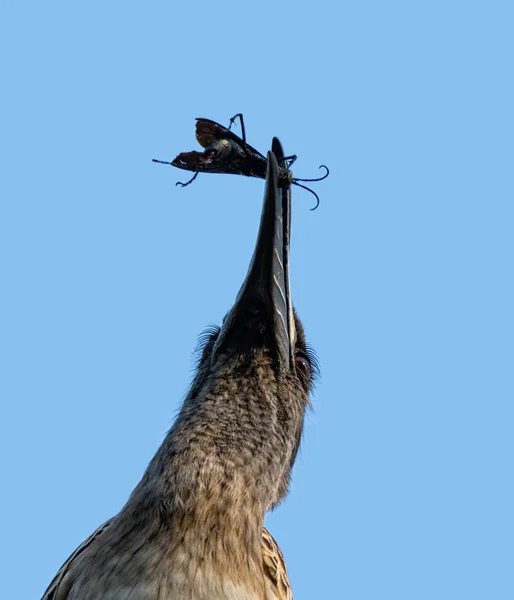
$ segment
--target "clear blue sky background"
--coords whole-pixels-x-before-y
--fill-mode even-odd
[[[233,301],[246,272],[257,230],[264,182],[224,175],[201,176],[189,189],[174,187],[187,173],[151,163],[195,148],[194,117],[206,117],[225,123],[235,113],[244,112],[249,142],[265,153],[276,134],[288,153],[296,153],[295,176],[314,177],[321,162],[331,166],[330,178],[315,186],[322,200],[318,210],[310,213],[313,197],[294,188],[292,281],[294,300],[323,367],[288,500],[267,521],[287,557],[296,600],[327,598],[361,600],[514,599],[514,500],[513,145],[513,8],[510,2],[320,2],[13,2],[3,7],[0,22],[2,61],[0,258],[1,262],[2,536],[3,598],[37,600],[64,559],[94,528],[121,508],[170,426],[190,381],[196,337],[208,323],[219,322]]]

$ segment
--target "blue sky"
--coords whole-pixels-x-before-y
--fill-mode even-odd
[[[151,163],[195,148],[194,118],[205,117],[223,122],[243,111],[249,142],[265,153],[276,134],[287,152],[299,155],[293,171],[297,177],[315,177],[322,162],[331,168],[331,177],[315,186],[322,203],[314,213],[310,194],[294,188],[291,278],[295,303],[322,368],[288,500],[267,519],[287,558],[296,600],[331,598],[411,600],[514,598],[514,492],[512,483],[514,398],[513,163],[512,3],[502,2],[316,2],[303,9],[298,3],[20,2],[3,7],[0,28],[3,62],[0,248],[1,274],[2,520],[3,596],[13,599],[38,598],[65,558],[93,529],[121,508],[171,424],[190,382],[197,335],[210,323],[219,322],[235,298],[251,257],[261,207],[263,181],[226,175],[201,176],[188,189],[174,187],[184,172]]]

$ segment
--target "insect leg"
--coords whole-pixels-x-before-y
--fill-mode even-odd
[[[281,158],[281,162],[282,160],[288,169],[289,169],[296,160],[297,159],[297,155],[290,155],[292,156],[288,156]]]
[[[181,187],[185,187],[192,183],[195,180],[199,173],[197,170],[194,175],[190,180],[185,183],[180,182],[176,182],[176,185],[180,185]]]
[[[242,138],[244,143],[246,144],[246,137],[244,121],[242,113],[239,113],[235,115],[230,119],[230,123],[228,128],[230,131],[230,129],[233,123],[234,124],[236,119],[239,118],[240,123],[242,132]]]

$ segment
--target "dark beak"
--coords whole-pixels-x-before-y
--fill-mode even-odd
[[[287,370],[293,364],[296,335],[289,280],[289,251],[291,208],[290,185],[280,180],[280,168],[277,161],[284,157],[280,142],[274,137],[271,151],[267,157],[267,170],[264,200],[260,226],[254,252],[246,278],[240,290],[233,307],[226,317],[213,351],[216,355],[224,349],[247,351],[256,346],[268,348],[279,370]]]

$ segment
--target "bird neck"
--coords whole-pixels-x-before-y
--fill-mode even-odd
[[[226,377],[207,379],[204,385],[192,390],[186,399],[179,415],[134,493],[134,501],[152,502],[158,508],[161,518],[189,531],[216,532],[220,537],[246,535],[251,544],[260,539],[265,513],[285,492],[283,481],[288,479],[295,444],[304,414],[291,405],[289,410],[298,412],[298,418],[288,414],[279,398],[277,381],[269,379],[269,368],[265,373],[257,368],[244,378]]]
[[[263,598],[264,581],[254,579],[257,573],[263,573],[262,535],[265,512],[286,494],[290,471],[299,444],[305,408],[303,397],[284,391],[284,381],[279,384],[270,370],[257,367],[243,377],[235,377],[221,371],[218,377],[197,377],[175,422],[119,516],[120,530],[148,530],[156,544],[164,544],[170,570],[178,569],[188,581],[212,572],[216,581],[230,581],[232,585],[255,585],[254,594],[244,598]],[[219,597],[233,597],[225,592]]]

